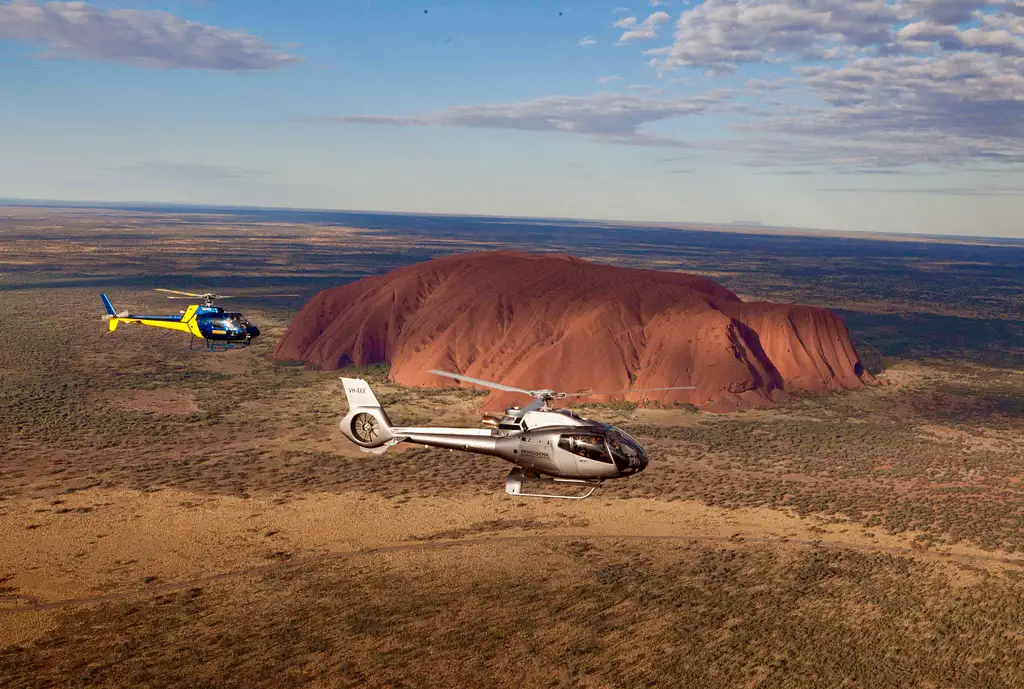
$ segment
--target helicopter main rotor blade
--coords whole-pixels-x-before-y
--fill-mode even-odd
[[[569,393],[565,393],[566,396],[586,396],[599,395],[622,394],[627,394],[637,392],[657,391],[680,390],[696,390],[698,386],[677,386],[673,387],[644,388],[638,389],[627,389],[616,391],[598,391]]]
[[[212,292],[203,293],[203,294],[189,292],[178,290],[174,290],[162,288],[154,288],[155,291],[184,296],[188,297],[201,298],[221,299],[226,298],[234,298],[233,296],[216,294]]]
[[[533,396],[532,392],[527,390],[471,377],[459,374],[435,370],[428,371],[436,375],[448,377],[458,380],[474,383],[483,386],[505,391],[514,392],[518,392]]]
[[[154,288],[156,291],[187,296],[192,297],[202,298],[206,295],[182,291],[178,290],[174,290],[161,288]]]
[[[209,298],[211,301],[216,300],[232,298],[237,298],[231,295],[211,295]],[[189,297],[183,296],[168,296],[167,299],[180,299],[195,300],[190,295]],[[200,295],[194,298],[205,299],[208,297],[205,295]]]

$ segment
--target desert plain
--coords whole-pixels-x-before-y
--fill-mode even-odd
[[[1024,682],[1024,248],[1015,242],[734,234],[715,228],[644,228],[421,217],[222,210],[10,207],[0,207],[0,687],[207,687],[1020,687]],[[782,405],[727,413],[638,407],[626,402],[582,406],[579,412],[615,423],[645,443],[652,463],[637,477],[608,483],[583,502],[508,497],[502,490],[508,464],[468,454],[402,446],[378,457],[360,452],[341,437],[336,424],[347,409],[337,373],[269,356],[296,311],[320,290],[455,251],[524,247],[619,265],[675,270],[711,277],[742,297],[827,307],[843,316],[864,363],[883,384],[832,395],[799,395]],[[188,336],[140,327],[107,332],[98,293],[106,292],[119,309],[172,313],[189,302],[167,301],[154,287],[223,292],[263,333],[248,349],[213,354],[188,350]],[[479,424],[477,390],[401,388],[381,364],[348,371],[368,379],[396,423]]]

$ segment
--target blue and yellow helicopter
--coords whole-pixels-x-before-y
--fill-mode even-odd
[[[157,288],[156,291],[174,294],[168,299],[198,298],[203,300],[203,304],[191,304],[177,315],[139,315],[116,311],[107,295],[100,295],[107,313],[103,316],[109,323],[109,331],[114,332],[119,324],[126,323],[150,326],[189,333],[191,337],[189,347],[191,351],[196,338],[204,340],[212,351],[248,346],[253,338],[260,335],[258,327],[251,323],[240,313],[231,313],[212,303],[216,299],[232,298],[226,295],[200,294]]]

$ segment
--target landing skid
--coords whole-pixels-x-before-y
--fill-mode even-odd
[[[237,348],[244,348],[250,345],[250,340],[233,342],[227,341],[215,341],[198,338],[207,343],[206,351],[215,352],[231,350]],[[189,351],[198,351],[194,347],[194,343],[197,338],[193,335],[190,339]]]
[[[522,483],[526,475],[523,469],[518,467],[511,470],[506,480],[505,492],[510,495],[525,497],[533,497],[557,499],[564,499],[581,500],[590,496],[603,481],[599,479],[589,480],[556,478],[552,477],[542,477],[538,473],[528,478],[552,485],[561,484],[572,484],[584,486],[589,486],[589,490],[583,495],[566,495],[535,493],[522,493]]]

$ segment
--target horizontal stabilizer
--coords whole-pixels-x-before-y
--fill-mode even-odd
[[[377,455],[381,455],[394,445],[406,439],[402,437],[396,437],[377,447],[367,448],[369,447],[360,447],[361,451]]]

